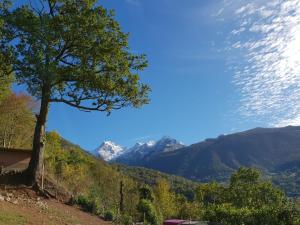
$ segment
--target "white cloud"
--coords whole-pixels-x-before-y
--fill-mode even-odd
[[[241,104],[238,112],[246,118],[258,121],[259,120],[266,122],[270,125],[281,125],[296,124],[300,125],[300,0],[280,0],[262,1],[252,1],[252,3],[239,5],[234,11],[237,17],[237,27],[231,31],[230,37],[231,45],[231,51],[244,56],[244,62],[240,63],[241,59],[237,58],[233,66],[235,69],[234,83],[237,87],[241,96]]]
[[[240,14],[246,15],[247,14],[252,14],[255,10],[255,5],[253,3],[249,3],[249,4],[244,5],[239,8],[235,11],[235,14],[239,15]]]

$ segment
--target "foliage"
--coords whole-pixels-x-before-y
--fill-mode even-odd
[[[104,217],[106,212],[109,211],[117,212],[119,207],[120,196],[118,183],[122,178],[124,185],[123,194],[124,192],[124,214],[130,215],[137,219],[138,215],[137,214],[136,205],[138,204],[139,198],[138,184],[133,180],[121,174],[111,167],[102,161],[95,158],[81,149],[80,147],[72,144],[61,138],[57,132],[49,132],[47,135],[47,143],[45,153],[45,166],[48,176],[52,177],[59,184],[63,186],[73,194],[75,199],[75,203],[82,206],[86,210],[94,213],[100,216]]]
[[[175,194],[171,192],[170,184],[166,180],[162,179],[159,179],[157,182],[155,189],[156,203],[157,207],[159,207],[164,218],[171,218],[175,216],[176,216],[176,209]]]
[[[6,56],[7,55],[7,51],[8,49],[4,47],[2,42],[0,41],[0,45],[2,49],[0,53],[0,100],[0,104],[11,92],[11,86],[13,81],[13,77],[11,65],[10,66],[9,61]],[[9,7],[9,4],[5,1],[1,1],[0,4],[0,13],[1,13]],[[3,31],[4,21],[1,17],[0,20],[0,40],[4,39],[3,38]]]
[[[0,104],[0,144],[2,147],[15,148],[30,148],[32,144],[32,140],[34,129],[35,118],[33,112],[35,105],[31,97],[27,95],[23,94],[19,94],[19,95],[12,93],[4,99]]]
[[[92,212],[94,208],[94,206],[92,202],[84,196],[81,195],[76,198],[74,203],[82,207],[82,209],[86,210],[84,211]]]
[[[197,195],[197,199],[200,203],[201,202],[205,204],[203,205],[216,204],[224,202],[225,194],[226,196],[225,188],[220,184],[216,182],[211,182],[213,183],[201,184],[199,185],[196,191]]]
[[[132,216],[128,215],[124,214],[126,215],[122,215],[120,219],[120,224],[125,225],[133,225],[134,223]]]
[[[191,220],[191,219],[195,220],[199,220],[203,218],[204,209],[202,205],[203,204],[196,201],[191,201],[187,200],[184,196],[177,195],[176,198],[175,202],[176,206],[177,218],[183,219],[186,220]]]
[[[137,209],[140,213],[143,218],[143,221],[152,225],[157,225],[161,224],[162,220],[161,216],[151,201],[146,199],[141,199],[138,205],[137,204]]]
[[[113,221],[115,217],[114,212],[110,210],[111,211],[106,211],[104,215],[104,219],[107,221]]]
[[[0,54],[4,55],[12,66],[16,79],[19,83],[24,84],[28,87],[28,92],[39,99],[52,102],[60,102],[85,110],[94,110],[111,112],[111,110],[130,105],[137,107],[148,102],[147,94],[150,87],[140,83],[137,71],[143,70],[147,64],[144,55],[137,55],[130,53],[128,45],[128,34],[122,32],[118,23],[114,18],[114,13],[105,9],[93,0],[42,0],[40,8],[32,6],[29,1],[25,1],[20,7],[0,10],[0,19],[4,25],[1,30],[1,43]],[[9,55],[7,49],[11,50]],[[43,94],[46,99],[42,98]]]
[[[151,186],[151,187],[155,187],[157,183],[157,179],[158,180],[162,179],[167,181],[170,185],[172,192],[175,192],[176,194],[183,195],[189,200],[193,200],[195,196],[195,190],[199,184],[198,182],[194,182],[190,180],[186,179],[182,177],[176,176],[170,174],[162,173],[162,172],[150,169],[141,167],[132,167],[119,164],[114,164],[113,166],[122,173],[127,175],[140,182]]]
[[[5,100],[11,93],[12,76],[1,76],[0,74],[0,104],[2,104],[3,100]],[[1,58],[0,61],[1,63]]]
[[[262,224],[267,225],[288,225],[296,224],[297,212],[294,207],[285,197],[282,191],[276,188],[270,183],[260,179],[260,174],[257,170],[249,168],[241,168],[232,175],[230,183],[228,187],[222,187],[215,183],[215,184],[206,185],[205,188],[200,187],[197,193],[197,200],[203,202],[206,207],[205,208],[204,219],[216,222],[221,222],[230,225],[238,225],[242,224],[247,225],[258,225]],[[220,193],[223,193],[222,196],[220,199]],[[205,199],[209,199],[209,201],[205,201]]]
[[[150,186],[146,185],[143,186],[139,188],[139,193],[140,199],[150,200],[148,201],[152,202],[154,201],[154,194]]]
[[[232,175],[229,188],[229,200],[234,206],[239,207],[245,206],[250,207],[262,207],[265,205],[277,205],[279,206],[284,203],[285,198],[283,192],[277,188],[273,187],[271,183],[260,180],[260,174],[257,170],[249,168],[240,168],[237,172]]]

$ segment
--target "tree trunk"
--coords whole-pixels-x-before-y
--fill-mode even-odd
[[[124,199],[123,188],[124,186],[123,181],[120,181],[120,203],[119,208],[121,213],[123,213],[124,209]]]
[[[31,159],[28,168],[26,172],[27,177],[27,181],[29,185],[35,185],[37,184],[40,177],[40,173],[42,170],[43,159],[43,155],[45,144],[45,126],[47,118],[49,105],[50,93],[50,88],[44,85],[42,91],[42,96],[41,101],[40,112],[38,116],[37,114],[37,120],[34,134],[32,152]]]

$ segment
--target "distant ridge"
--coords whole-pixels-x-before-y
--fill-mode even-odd
[[[256,167],[269,172],[278,172],[296,167],[300,167],[300,126],[289,126],[281,128],[257,128],[242,132],[226,135],[222,135],[217,138],[211,138],[199,143],[170,152],[164,152],[157,155],[144,162],[139,166],[155,169],[164,172],[185,177],[191,179],[201,181],[206,181],[215,179],[220,180],[227,179],[231,172],[242,166],[252,167]]]

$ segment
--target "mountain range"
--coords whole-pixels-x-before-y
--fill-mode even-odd
[[[129,165],[138,165],[140,162],[142,166],[142,164],[149,159],[159,154],[176,150],[185,147],[183,143],[178,141],[175,139],[168,137],[164,137],[157,141],[149,141],[145,143],[136,143],[133,147],[129,148],[123,147],[111,141],[105,141],[97,148],[92,152],[95,156],[99,157],[106,161],[113,162],[117,162]]]
[[[225,180],[229,177],[232,172],[242,166],[251,167],[255,167],[267,172],[268,174],[279,173],[286,171],[300,170],[300,126],[290,126],[281,128],[257,128],[242,132],[226,135],[222,135],[216,138],[212,138],[187,146],[176,140],[171,138],[163,138],[157,142],[139,143],[129,149],[116,147],[114,143],[112,152],[114,156],[106,157],[106,144],[99,148],[98,154],[108,161],[120,163],[132,166],[139,166],[158,170],[167,173],[182,176],[186,178],[198,181]]]
[[[294,127],[291,126],[282,128],[258,128],[246,131],[228,135],[222,135],[217,138],[211,139],[185,147],[173,152],[168,152],[160,154],[144,163],[143,166],[164,172],[174,174],[198,181],[225,180],[229,177],[232,172],[242,166],[258,168],[269,173],[280,173],[284,171],[288,171],[300,169],[300,127]]]

